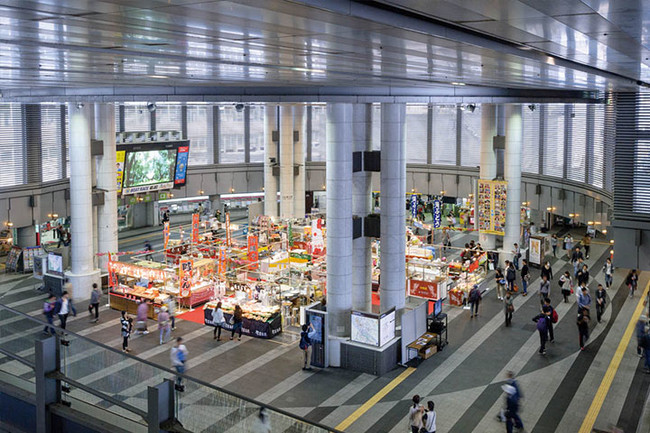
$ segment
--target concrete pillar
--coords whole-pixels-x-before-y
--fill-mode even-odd
[[[280,105],[280,194],[281,198],[280,205],[280,216],[283,218],[292,218],[294,215],[294,154],[294,149],[293,132],[294,128],[293,115],[293,105]]]
[[[115,125],[114,104],[95,104],[95,135],[96,139],[103,141],[103,155],[96,157],[97,189],[104,191],[104,204],[97,207],[97,249],[99,253],[118,252],[117,198],[116,159]],[[108,256],[100,256],[98,262],[100,272],[107,272]]]
[[[303,145],[306,139],[305,134],[304,120],[306,116],[304,115],[305,111],[305,105],[299,104],[294,107],[294,130],[298,131],[298,139],[294,144],[294,164],[299,166],[298,174],[294,178],[294,216],[298,218],[304,218],[305,214],[305,157]]]
[[[381,112],[381,171],[380,175],[381,185],[381,229],[380,262],[381,282],[380,287],[381,311],[385,311],[393,307],[398,311],[397,318],[405,304],[405,222],[406,215],[405,206],[406,182],[405,129],[405,103],[382,103]]]
[[[264,172],[264,195],[265,204],[264,213],[269,216],[278,216],[277,201],[277,180],[272,171],[273,165],[277,163],[277,149],[278,143],[273,140],[273,132],[278,131],[277,122],[277,105],[267,104],[265,111],[265,149]],[[272,158],[275,162],[271,162]]]
[[[350,335],[350,312],[352,305],[352,127],[352,104],[335,103],[327,105],[327,139],[326,148],[327,215],[326,219],[327,235],[327,306],[329,321],[329,332],[331,337],[344,337]],[[330,365],[337,366],[339,357],[334,354],[330,358]]]
[[[371,238],[363,236],[353,240],[353,249],[352,264],[353,270],[352,279],[352,308],[356,310],[371,311],[372,307],[372,265]],[[353,151],[372,151],[372,104],[354,104],[353,109]],[[371,186],[371,172],[362,171],[353,173],[352,192],[352,214],[362,218],[371,212],[372,191]]]
[[[480,179],[493,180],[497,174],[497,161],[495,152],[493,146],[493,137],[497,135],[496,106],[493,104],[482,104],[481,109],[481,136],[480,171]],[[479,241],[484,249],[495,250],[495,236],[489,234],[479,233]],[[475,215],[475,228],[478,228],[478,215]]]
[[[68,109],[70,116],[70,202],[71,226],[71,271],[66,275],[72,284],[72,298],[77,300],[88,299],[94,282],[100,284],[100,271],[93,266],[93,259],[95,252],[93,248],[93,217],[90,138],[90,124],[92,113],[92,106],[88,104],[83,105],[75,103],[70,103]]]
[[[503,249],[509,253],[514,247],[514,243],[520,243],[520,220],[521,198],[521,152],[523,141],[522,114],[522,106],[519,104],[508,104],[505,109],[506,125],[506,145],[504,163],[504,173],[505,179],[508,183],[507,194],[505,235]],[[512,258],[512,254],[506,254],[507,258]]]

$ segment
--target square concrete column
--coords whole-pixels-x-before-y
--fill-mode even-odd
[[[506,143],[504,167],[504,175],[505,179],[508,183],[507,192],[506,215],[506,222],[503,249],[509,253],[514,247],[514,243],[520,243],[520,239],[521,185],[521,152],[523,141],[522,105],[518,104],[508,104],[505,109],[506,125]],[[512,258],[512,254],[506,254],[507,257]]]
[[[272,104],[267,104],[265,111],[265,128],[264,132],[265,138],[264,182],[264,213],[269,216],[278,216],[277,193],[277,180],[273,173],[273,166],[278,163],[277,156],[278,143],[272,139],[274,131],[278,131],[277,118],[277,106]],[[273,158],[274,162],[271,162]]]
[[[292,218],[294,215],[294,148],[293,134],[294,128],[293,109],[293,105],[280,105],[280,193],[281,197],[280,206],[280,216],[283,218]]]

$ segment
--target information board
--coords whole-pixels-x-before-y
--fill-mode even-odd
[[[501,181],[478,180],[477,205],[478,230],[482,233],[504,235],[505,232],[507,193],[507,182]]]
[[[379,329],[379,318],[377,315],[355,311],[352,311],[351,316],[351,340],[360,343],[376,346],[380,346]]]
[[[380,347],[383,346],[390,341],[395,338],[396,320],[396,315],[394,308],[387,312],[380,315],[379,323],[380,327],[379,333],[380,339]]]

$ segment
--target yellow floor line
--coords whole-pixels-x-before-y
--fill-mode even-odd
[[[378,402],[397,386],[401,383],[417,369],[409,367],[394,379],[371,398],[356,410],[337,426],[336,429],[342,431],[346,429],[357,420],[373,406]]]
[[[603,379],[594,398],[580,429],[578,433],[591,433],[594,425],[617,372],[625,352],[636,328],[636,325],[643,310],[646,297],[650,288],[650,282],[648,282],[644,291],[629,322],[625,332],[611,361]]]

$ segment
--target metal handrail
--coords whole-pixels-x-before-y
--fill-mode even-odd
[[[0,348],[0,353],[9,357],[33,369],[35,368],[35,363],[34,363],[23,357],[11,352],[6,350],[7,349]]]
[[[91,339],[61,328],[55,325],[50,325],[43,321],[37,318],[16,310],[3,304],[0,304],[0,310],[5,310],[39,325],[45,325],[56,330],[59,335],[66,334],[87,342],[91,344],[114,353],[131,359],[132,361],[142,363],[177,377],[181,377],[190,382],[195,383],[209,389],[219,392],[252,404],[257,406],[266,408],[271,411],[303,423],[334,433],[344,433],[332,427],[326,426],[317,422],[311,421],[282,409],[266,404],[260,402],[232,391],[217,387],[211,384],[185,374],[180,374],[174,370],[156,364],[147,360],[139,358],[135,356]],[[97,397],[110,401],[107,395],[100,393]],[[63,381],[73,384],[71,380],[63,376]],[[139,415],[141,413],[135,412]]]

